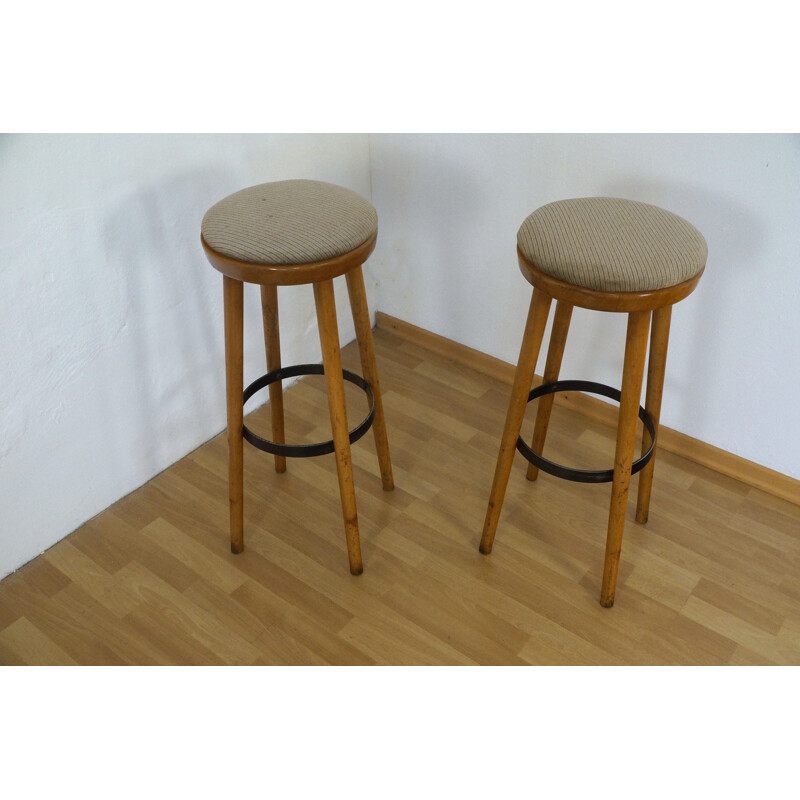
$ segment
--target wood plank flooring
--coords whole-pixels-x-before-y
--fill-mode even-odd
[[[151,664],[632,665],[800,665],[800,508],[666,452],[659,453],[648,525],[636,525],[630,502],[614,609],[601,608],[598,602],[609,497],[609,486],[577,485],[543,475],[533,484],[525,479],[526,462],[517,455],[492,555],[481,556],[477,548],[508,398],[509,386],[378,328],[375,340],[397,488],[384,494],[370,432],[352,447],[365,573],[357,578],[349,574],[333,456],[289,461],[287,474],[275,474],[270,456],[245,446],[245,551],[236,557],[229,552],[225,438],[220,434],[0,583],[0,664]],[[605,469],[613,460],[614,430],[603,424],[556,405],[545,450],[550,458],[576,466]],[[286,440],[297,442],[331,438],[323,378],[309,377],[286,391]],[[347,385],[350,427],[367,412],[363,394]],[[249,427],[269,435],[267,405],[250,415]],[[361,372],[356,345],[343,348],[344,367]],[[535,409],[527,413],[524,435],[529,438]]]

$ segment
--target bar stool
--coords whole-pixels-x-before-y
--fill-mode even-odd
[[[681,217],[649,204],[614,198],[595,197],[558,201],[541,207],[524,221],[517,235],[519,267],[534,288],[519,356],[479,550],[490,554],[516,448],[529,462],[527,478],[535,481],[539,469],[565,479],[583,482],[612,482],[612,487],[600,603],[607,608],[613,606],[631,474],[640,472],[636,520],[641,523],[647,522],[672,306],[693,292],[705,267],[708,246],[699,231]],[[584,391],[609,397],[620,402],[613,470],[589,471],[566,468],[541,457],[555,392]],[[628,319],[621,392],[607,385],[584,381],[562,381],[558,379],[573,307],[628,313]],[[553,298],[557,301],[542,385],[529,392]],[[532,443],[529,447],[519,436],[527,401],[540,397]],[[651,319],[652,323],[645,408],[639,406]],[[644,424],[641,458],[633,462],[637,416]]]
[[[274,456],[276,471],[286,471],[286,457],[305,457],[335,452],[350,569],[354,576],[363,572],[350,446],[372,426],[384,491],[394,486],[362,267],[376,245],[378,216],[372,204],[355,192],[333,184],[307,180],[289,180],[252,186],[228,196],[209,209],[202,220],[201,242],[210,263],[223,274],[231,551],[239,554],[243,549],[243,439]],[[333,440],[311,445],[287,445],[284,438],[282,379],[309,374],[325,374]],[[277,286],[313,284],[323,363],[281,367]],[[268,372],[243,390],[243,283],[260,284]],[[333,279],[343,274],[346,278],[364,378],[342,369],[334,294]],[[243,424],[243,405],[255,392],[269,386],[273,441],[258,437]],[[369,398],[370,412],[361,424],[350,432],[345,408],[344,379],[358,385]]]

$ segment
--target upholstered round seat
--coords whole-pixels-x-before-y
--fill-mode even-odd
[[[695,227],[678,215],[649,204],[617,198],[592,197],[557,201],[539,208],[524,221],[518,232],[517,242],[520,254],[540,271],[571,285],[603,292],[643,292],[668,288],[692,279],[704,269],[708,253],[705,239]]]
[[[268,265],[289,265],[306,264],[333,259],[353,251],[377,233],[378,221],[377,212],[370,202],[352,190],[324,182],[308,180],[289,180],[253,186],[231,194],[211,207],[204,216],[201,226],[202,239],[213,251],[241,262]]]

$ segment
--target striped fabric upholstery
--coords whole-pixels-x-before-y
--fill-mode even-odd
[[[652,205],[616,198],[595,197],[558,201],[541,207],[525,220],[518,232],[518,247],[523,256],[542,272],[574,285],[601,291],[639,292],[666,288],[687,281],[704,269],[707,256],[707,245],[701,233],[683,218]]]
[[[333,184],[308,180],[289,180],[258,185],[231,194],[210,208],[202,220],[201,230],[203,239],[216,252],[246,263],[277,265],[305,264],[335,258],[360,246],[377,231],[377,212],[369,202],[356,192]]]

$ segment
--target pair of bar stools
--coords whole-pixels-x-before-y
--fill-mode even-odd
[[[534,287],[480,544],[481,553],[490,553],[516,449],[529,461],[528,478],[534,481],[540,469],[571,481],[613,482],[600,604],[613,605],[631,474],[640,473],[636,520],[647,521],[672,305],[692,293],[703,271],[708,253],[703,236],[684,219],[652,205],[620,199],[594,197],[553,202],[537,210],[524,221],[518,233],[518,260],[523,275]],[[211,264],[223,273],[228,436],[231,549],[237,554],[243,550],[243,439],[274,455],[276,470],[285,471],[285,458],[335,453],[351,573],[360,575],[362,568],[350,446],[372,426],[384,490],[393,489],[392,470],[361,266],[376,246],[378,214],[368,201],[349,189],[318,181],[293,180],[258,185],[233,194],[213,206],[203,218],[201,242]],[[620,401],[614,467],[604,471],[575,470],[555,464],[541,456],[555,392],[586,391]],[[621,390],[588,381],[558,380],[573,306],[629,314]],[[309,374],[325,374],[333,440],[313,445],[287,445],[284,440],[282,379]],[[281,367],[277,286],[313,284],[323,363]],[[243,286],[244,282],[260,284],[268,373],[243,389]],[[343,274],[346,278],[364,377],[342,369],[332,280]],[[243,405],[255,392],[269,386],[273,440],[262,439],[243,425]],[[370,412],[361,424],[350,431],[345,410],[344,379],[359,386],[369,398]],[[557,301],[542,385],[530,390],[552,300]],[[530,447],[519,436],[527,402],[540,398]],[[650,347],[645,408],[639,406],[649,334]],[[634,460],[637,417],[644,426],[641,458]]]

